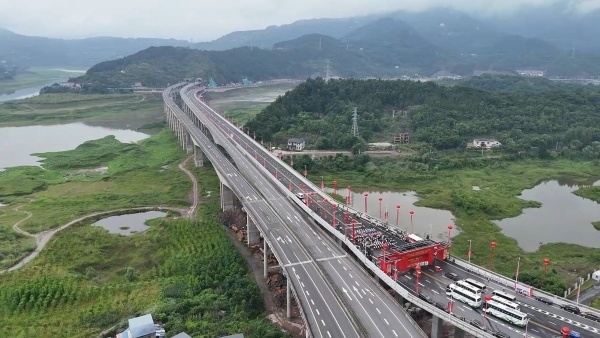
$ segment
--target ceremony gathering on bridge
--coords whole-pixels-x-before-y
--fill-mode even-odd
[[[389,223],[387,216],[383,219],[370,216],[365,202],[364,210],[357,210],[349,205],[348,197],[341,202],[313,183],[270,149],[210,107],[203,95],[207,89],[200,83],[183,82],[167,88],[163,93],[164,107],[168,122],[178,137],[183,148],[194,155],[196,166],[203,166],[205,158],[212,163],[220,179],[221,208],[225,210],[233,208],[235,195],[247,216],[247,245],[263,245],[264,277],[267,278],[267,254],[272,252],[288,282],[287,293],[287,315],[291,316],[291,296],[298,301],[306,337],[442,337],[442,322],[454,325],[454,337],[580,337],[600,337],[596,310],[520,283],[450,255],[452,225],[448,226],[448,237],[442,242],[416,236]],[[433,314],[431,333],[423,332],[404,308],[405,301]]]

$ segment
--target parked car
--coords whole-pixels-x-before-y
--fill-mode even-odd
[[[580,314],[581,312],[579,308],[575,306],[567,304],[565,305],[560,305],[560,308],[568,312],[570,312],[576,314]]]
[[[434,268],[435,270],[435,272],[441,272],[442,270],[442,268],[441,267],[436,265]]]
[[[431,304],[435,304],[434,303],[432,299],[429,295],[421,293],[418,294],[419,298],[420,298]]]
[[[444,274],[444,276],[451,279],[455,281],[458,281],[459,280],[459,276],[456,273],[448,272]]]
[[[552,300],[547,298],[538,296],[536,296],[532,297],[536,300],[549,305],[553,305],[554,304]]]
[[[595,321],[600,322],[600,316],[597,315],[593,313],[587,312],[585,312],[581,314],[581,315],[586,318]]]
[[[486,331],[486,330],[484,326],[481,321],[477,320],[471,320],[469,323],[475,327],[481,330]]]

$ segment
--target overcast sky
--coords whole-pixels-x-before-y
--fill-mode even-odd
[[[261,29],[267,26],[289,23],[299,19],[333,17],[344,17],[394,11],[402,9],[419,10],[436,6],[452,7],[469,12],[505,13],[513,10],[519,6],[547,4],[561,0],[301,0],[297,1],[281,0],[0,0],[0,27],[12,30],[21,34],[53,37],[74,38],[98,36],[147,37],[175,38],[198,41],[207,41],[237,30]],[[600,8],[600,0],[562,0],[576,2],[575,7],[584,10]]]

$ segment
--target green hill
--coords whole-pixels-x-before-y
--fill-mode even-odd
[[[461,86],[446,87],[427,82],[367,80],[333,80],[311,79],[288,92],[258,114],[247,126],[256,132],[259,138],[279,144],[286,143],[287,138],[306,137],[310,147],[321,149],[350,149],[364,142],[391,141],[391,135],[401,132],[411,132],[413,140],[438,149],[464,148],[475,137],[493,137],[498,139],[507,151],[530,151],[533,147],[545,157],[550,149],[565,152],[587,149],[593,154],[596,148],[600,151],[600,123],[600,88],[593,86],[556,86],[546,83],[544,89],[524,93],[516,92],[487,91]],[[501,78],[491,81],[490,87],[513,88],[517,85],[512,78]],[[360,139],[351,136],[352,110],[358,108]],[[405,118],[392,118],[392,110],[407,109],[409,115]]]

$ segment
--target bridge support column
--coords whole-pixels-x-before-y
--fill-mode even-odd
[[[260,234],[258,229],[256,225],[253,220],[249,217],[247,215],[247,244],[248,246],[258,244],[260,243]]]
[[[441,318],[437,317],[435,316],[436,315],[432,316],[432,325],[430,338],[441,338],[442,336],[442,327],[443,321]]]
[[[289,279],[287,282],[286,291],[286,315],[288,319],[291,318],[291,287]]]
[[[194,145],[190,134],[186,131],[184,132],[185,146],[186,144],[185,149],[188,154],[190,154],[194,152]]]
[[[398,303],[402,305],[403,303],[404,305],[404,299],[400,294],[396,292],[395,294],[395,298]]]
[[[263,268],[263,277],[266,279],[268,276],[268,252],[269,248],[267,243],[265,239],[263,242],[263,259],[264,263]]]
[[[465,338],[465,331],[457,327],[455,327],[454,330],[454,338]]]
[[[194,151],[194,156],[195,166],[198,167],[203,167],[204,155],[204,154],[199,146],[194,145],[193,147]]]
[[[223,211],[225,211],[233,208],[233,193],[229,187],[221,182],[220,185],[221,207]]]

